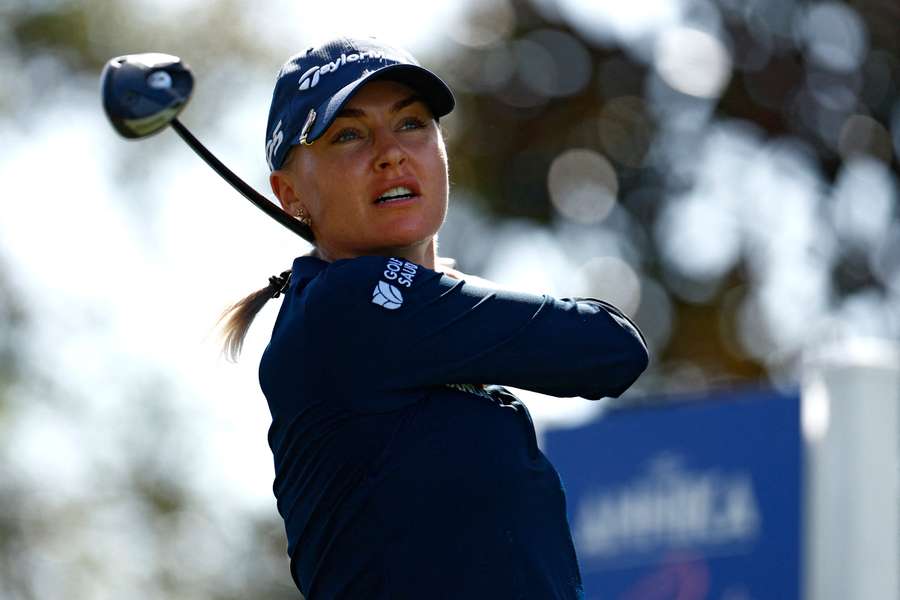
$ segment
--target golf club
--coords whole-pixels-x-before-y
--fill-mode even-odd
[[[193,87],[193,77],[189,67],[176,56],[159,53],[142,53],[116,57],[107,62],[101,74],[101,91],[104,109],[114,128],[124,137],[130,139],[141,139],[159,132],[168,125],[216,172],[246,198],[269,216],[308,241],[313,242],[312,230],[287,214],[275,204],[257,192],[228,168],[197,140],[177,118],[189,100]]]

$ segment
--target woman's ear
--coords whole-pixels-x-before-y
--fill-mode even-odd
[[[278,199],[284,212],[292,216],[296,215],[299,204],[299,198],[294,190],[294,186],[289,173],[280,169],[272,172],[269,178],[270,186],[274,194]]]

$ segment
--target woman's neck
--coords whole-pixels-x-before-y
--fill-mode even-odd
[[[434,270],[436,262],[436,243],[433,238],[428,241],[406,247],[391,247],[383,248],[364,253],[333,252],[326,248],[319,246],[315,247],[310,254],[327,262],[332,262],[336,260],[353,258],[365,255],[385,256],[402,258]]]

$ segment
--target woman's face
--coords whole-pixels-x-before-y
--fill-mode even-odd
[[[428,254],[433,258],[435,236],[446,216],[448,196],[448,177],[446,151],[439,128],[426,105],[411,88],[394,81],[373,81],[357,91],[324,134],[311,145],[294,147],[282,168],[271,175],[272,188],[287,212],[295,216],[300,207],[310,216],[319,251],[330,260],[373,254],[396,254],[428,264]]]

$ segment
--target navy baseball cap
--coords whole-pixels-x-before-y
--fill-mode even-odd
[[[294,55],[286,62],[278,73],[268,119],[266,141],[266,156],[270,170],[280,169],[290,148],[298,144],[310,144],[323,134],[352,95],[364,84],[375,79],[387,79],[404,83],[419,93],[436,118],[446,115],[454,108],[455,100],[448,86],[436,75],[423,67],[406,51],[371,38],[363,39],[339,38]]]

